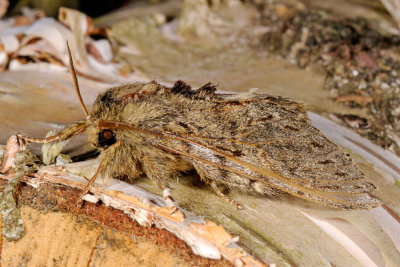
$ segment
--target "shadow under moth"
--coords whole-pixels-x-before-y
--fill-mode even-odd
[[[169,206],[174,204],[169,197],[168,178],[177,176],[183,171],[194,169],[203,181],[211,186],[219,196],[239,207],[241,207],[218,190],[218,185],[224,185],[230,189],[252,194],[266,195],[285,193],[301,198],[341,209],[353,209],[372,208],[380,205],[380,201],[369,195],[376,188],[365,180],[364,174],[355,166],[350,156],[329,140],[317,129],[312,126],[302,105],[285,98],[253,93],[235,95],[231,94],[217,94],[214,86],[209,83],[196,90],[179,80],[170,88],[156,82],[136,83],[113,87],[98,95],[90,114],[83,103],[79,90],[71,55],[70,53],[70,65],[79,99],[87,116],[85,120],[77,121],[66,127],[56,135],[46,138],[33,138],[20,134],[16,135],[21,142],[26,143],[32,142],[45,143],[65,140],[75,135],[86,131],[89,142],[101,151],[101,161],[96,173],[90,180],[82,194],[87,194],[91,185],[100,174],[106,177],[127,177],[132,183],[143,174],[149,177],[164,193],[164,198]]]

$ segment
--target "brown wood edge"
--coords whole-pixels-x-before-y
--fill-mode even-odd
[[[103,225],[134,236],[140,241],[140,239],[148,241],[165,249],[172,254],[177,256],[186,262],[196,266],[234,266],[233,263],[223,258],[219,260],[208,259],[194,254],[191,248],[174,234],[164,229],[160,229],[153,226],[149,227],[145,227],[140,225],[121,210],[106,206],[100,202],[96,203],[84,202],[83,207],[76,207],[77,200],[83,190],[60,184],[43,183],[37,188],[32,187],[22,181],[18,190],[15,196],[19,207],[24,205],[29,206],[41,211],[50,212],[58,211],[70,213],[87,218],[100,223]],[[2,191],[8,180],[0,178],[0,191]]]

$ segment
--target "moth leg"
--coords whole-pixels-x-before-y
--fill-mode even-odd
[[[3,154],[2,162],[0,168],[0,172],[4,173],[8,172],[11,168],[13,161],[15,153],[20,150],[25,150],[27,142],[42,143],[46,143],[65,140],[86,130],[90,122],[86,121],[77,121],[66,127],[57,134],[53,136],[46,138],[37,138],[29,137],[23,134],[16,134],[15,136],[11,136],[8,141],[6,149]]]
[[[175,170],[168,163],[169,159],[166,160],[161,158],[156,158],[154,159],[147,156],[142,156],[142,165],[143,171],[163,192],[163,198],[165,203],[167,207],[173,209],[172,213],[179,209],[178,208],[171,195],[171,190],[168,186],[167,182],[165,178],[171,176],[175,174]]]
[[[233,200],[231,199],[220,191],[216,182],[214,181],[213,180],[210,184],[212,188],[217,194],[220,197],[224,200],[233,205],[238,209],[240,210],[244,208],[239,204]]]
[[[91,187],[99,175],[103,170],[107,163],[107,157],[103,157],[97,169],[95,174],[93,175],[85,186],[80,195],[77,201],[76,205],[77,207],[81,207],[83,203],[83,197],[89,192]]]
[[[165,189],[164,187],[163,194],[163,198],[165,203],[168,208],[172,208],[177,209],[177,206],[173,200],[172,196],[171,195],[171,189],[167,187]]]
[[[93,175],[85,186],[76,204],[77,207],[81,207],[83,203],[83,196],[87,194],[89,191],[91,187],[99,175],[104,169],[104,167],[108,165],[113,159],[114,158],[109,155],[113,155],[115,151],[121,144],[120,142],[116,142],[114,145],[105,150],[101,156],[102,158],[98,167],[95,174]]]
[[[220,197],[227,202],[231,204],[237,208],[238,210],[243,209],[243,207],[239,204],[221,192],[218,187],[218,183],[217,182],[212,180],[209,178],[207,178],[206,172],[204,172],[200,166],[197,165],[199,164],[193,164],[193,166],[200,177],[200,179],[208,184],[210,184],[212,188],[217,194]]]
[[[81,207],[83,203],[83,198],[89,191],[91,187],[95,181],[96,179],[103,169],[104,164],[101,164],[104,162],[102,161],[97,169],[96,173],[92,176],[84,188],[77,201],[76,204],[77,207]]]
[[[70,125],[66,126],[65,128],[55,135],[51,136],[47,138],[35,138],[27,136],[23,134],[15,134],[18,138],[21,145],[25,145],[27,143],[25,142],[42,143],[48,143],[56,141],[60,141],[68,139],[75,135],[76,135],[85,131],[89,124],[90,123],[87,120],[83,121],[79,121],[75,122]]]

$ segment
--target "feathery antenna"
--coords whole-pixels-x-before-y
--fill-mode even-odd
[[[76,72],[74,67],[73,60],[68,42],[67,40],[66,42],[67,48],[68,50],[70,67],[74,83],[76,92],[78,96],[81,106],[86,115],[87,119],[89,116],[89,114],[86,108],[81,95],[78,83]]]

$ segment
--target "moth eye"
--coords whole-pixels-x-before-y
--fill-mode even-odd
[[[108,129],[105,129],[99,132],[98,141],[100,146],[102,147],[106,147],[111,145],[115,143],[116,141],[115,135],[114,134],[112,130]]]
[[[104,130],[102,133],[102,137],[106,140],[111,140],[114,136],[113,132],[110,130]]]

